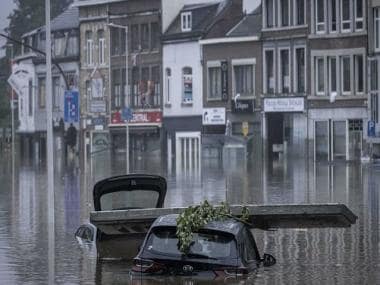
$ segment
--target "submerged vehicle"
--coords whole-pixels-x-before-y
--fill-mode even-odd
[[[179,241],[176,235],[177,226],[177,214],[170,214],[159,217],[152,225],[137,256],[134,260],[134,265],[132,269],[132,274],[139,276],[144,275],[178,275],[199,277],[215,279],[225,278],[231,276],[243,276],[253,272],[261,266],[273,266],[276,262],[275,258],[271,255],[265,254],[261,257],[252,234],[249,226],[235,219],[231,219],[220,221],[214,221],[209,223],[193,234],[193,238],[188,251],[185,255],[179,249]]]
[[[126,175],[111,177],[100,181],[95,184],[93,191],[94,213],[105,213],[109,212],[116,213],[127,210],[135,209],[162,208],[166,194],[167,187],[166,181],[163,177],[155,175],[137,174]],[[116,223],[113,218],[112,223],[107,229],[107,233],[92,223],[87,223],[80,226],[76,231],[75,235],[80,244],[96,243],[97,255],[99,258],[126,259],[132,259],[138,253],[138,247],[142,242],[149,227],[144,224],[135,223],[129,226]]]

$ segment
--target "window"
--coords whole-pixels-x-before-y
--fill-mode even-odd
[[[139,28],[137,24],[135,24],[131,26],[131,47],[132,51],[138,51],[140,49],[139,44]]]
[[[275,88],[274,69],[274,50],[266,50],[265,53],[265,61],[264,65],[265,71],[265,79],[264,83],[265,87],[265,92],[268,93],[272,94],[275,92]]]
[[[140,28],[141,36],[140,35],[141,43],[141,49],[144,50],[144,51],[149,49],[149,25],[147,24],[142,24]]]
[[[53,108],[55,109],[59,109],[60,107],[61,90],[60,77],[53,77],[52,84],[53,82]]]
[[[295,80],[296,92],[301,93],[305,93],[306,91],[305,84],[306,80],[305,79],[305,75],[306,70],[305,67],[306,63],[305,54],[305,48],[296,48],[295,51]]]
[[[111,42],[111,55],[119,55],[120,53],[121,48],[120,45],[120,32],[119,34],[120,29],[115,28],[111,28],[110,30]]]
[[[217,66],[213,67],[209,67],[208,70],[208,82],[209,86],[208,95],[208,99],[221,99],[222,92],[221,87],[221,68],[220,66]]]
[[[254,66],[250,64],[251,65],[236,65],[233,67],[234,77],[234,89],[235,93],[234,95],[235,97],[238,93],[242,97],[250,97],[254,96]]]
[[[151,47],[149,47],[153,50],[158,48],[158,44],[160,43],[160,32],[158,23],[151,23],[151,38],[150,43],[151,41]]]
[[[350,56],[345,56],[341,57],[341,72],[342,90],[343,94],[346,94],[351,92],[351,77],[350,79],[351,71],[350,60]]]
[[[371,94],[371,98],[370,102],[371,108],[371,120],[374,121],[376,122],[374,123],[379,123],[379,95],[377,94]]]
[[[374,11],[374,40],[375,50],[378,51],[380,50],[380,8],[375,8]]]
[[[100,66],[105,64],[105,43],[104,32],[103,30],[99,30],[98,33],[98,46],[99,58],[98,58]]]
[[[192,68],[190,67],[186,67],[182,69],[183,83],[183,94],[182,101],[185,103],[191,103],[193,100],[193,87]]]
[[[325,91],[324,78],[324,58],[322,57],[317,57],[315,58],[316,72],[316,89],[317,95],[324,95]]]
[[[29,103],[28,101],[29,105],[29,116],[32,116],[33,114],[33,82],[31,78],[28,83],[28,89]]]
[[[354,10],[355,16],[355,29],[358,30],[362,30],[363,28],[363,1],[361,0],[355,0],[355,12]]]
[[[338,0],[331,0],[330,2],[331,8],[330,15],[331,19],[330,24],[330,32],[333,32],[331,33],[337,32],[337,13],[338,9],[337,8]]]
[[[66,39],[66,37],[64,33],[57,32],[54,36],[54,47],[53,45],[54,55],[57,57],[61,57],[65,55]]]
[[[374,60],[370,60],[369,65],[370,63],[370,90],[376,92],[378,89],[378,60],[376,59],[372,59]]]
[[[91,66],[92,64],[93,66],[93,44],[92,33],[91,31],[87,31],[85,35],[86,43],[86,64]]]
[[[45,78],[38,78],[38,95],[39,107],[43,109],[46,105],[46,82]]]
[[[337,70],[336,66],[337,62],[336,57],[330,57],[328,58],[329,76],[329,89],[330,93],[337,92]]]
[[[364,91],[364,66],[363,55],[355,55],[355,77],[356,93],[363,93]]]
[[[304,25],[305,23],[305,0],[295,0],[295,11],[296,21],[296,25]]]
[[[171,70],[170,68],[166,68],[165,71],[165,97],[166,103],[170,104],[171,100]]]
[[[315,10],[316,22],[316,32],[319,33],[323,33],[325,30],[324,5],[324,0],[316,0],[315,4],[316,12]]]
[[[119,69],[114,69],[116,70],[112,70],[112,91],[113,95],[112,106],[114,108],[120,108],[121,106],[121,74]]]
[[[280,92],[287,94],[290,93],[290,75],[289,54],[289,50],[287,49],[283,49],[281,50],[280,51]]]
[[[266,12],[265,17],[266,15],[266,27],[269,28],[273,27],[274,25],[274,1],[276,0],[266,0]]]
[[[279,9],[281,17],[281,26],[286,27],[284,26],[289,26],[289,17],[290,15],[289,10],[290,6],[289,4],[289,0],[280,0],[280,9]]]
[[[349,0],[342,0],[341,3],[341,19],[342,31],[345,32],[349,32],[351,29],[351,17],[350,13],[351,7],[351,1]]]
[[[192,16],[191,12],[183,12],[181,15],[181,22],[182,32],[191,31],[192,27]]]
[[[151,69],[151,79],[148,85],[148,88],[151,89],[151,98],[152,100],[151,105],[158,106],[162,103],[160,101],[161,97],[161,93],[160,95],[161,87],[160,79],[161,73],[161,67],[159,66],[153,66]]]
[[[71,56],[77,56],[79,53],[79,45],[78,40],[79,42],[79,37],[77,33],[75,32],[70,32],[68,39],[68,43],[66,51],[66,55]]]

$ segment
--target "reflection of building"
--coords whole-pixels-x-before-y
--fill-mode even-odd
[[[29,74],[21,91],[18,107],[20,124],[18,130],[21,141],[21,148],[24,153],[28,155],[33,153],[36,158],[46,154],[46,95],[46,70],[45,57],[26,46],[22,48],[22,54],[16,58],[16,64],[15,69],[27,67]],[[57,137],[56,144],[56,149],[61,149],[63,144],[62,137],[64,113],[64,94],[66,89],[78,89],[79,65],[79,56],[78,9],[74,7],[69,7],[65,12],[53,19],[51,24],[52,36],[52,56],[61,69],[63,74],[59,70],[56,65],[53,65],[52,76],[52,101],[54,130]],[[38,50],[45,51],[45,27],[41,27],[23,35],[22,42]]]
[[[310,75],[309,79],[310,93],[308,97],[308,129],[311,143],[309,148],[315,152],[309,154],[317,159],[340,160],[351,160],[360,159],[363,151],[363,140],[366,136],[366,132],[362,132],[367,119],[367,82],[366,78],[367,62],[366,58],[367,44],[367,1],[358,0],[354,1],[347,1],[312,1],[310,19],[309,47],[310,51]]]
[[[306,155],[307,121],[305,97],[309,89],[306,78],[307,74],[307,44],[309,5],[304,1],[281,1],[265,0],[262,4],[263,11],[262,24],[262,42],[263,48],[262,52],[263,70],[263,114],[262,125],[263,137],[266,149],[265,154],[275,158],[282,155],[301,156]]]

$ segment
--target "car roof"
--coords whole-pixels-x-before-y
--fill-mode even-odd
[[[234,219],[230,218],[224,220],[212,221],[205,225],[202,229],[218,231],[228,233],[233,235],[236,236],[244,226],[244,224]],[[164,215],[157,218],[152,225],[151,228],[152,229],[159,227],[176,227],[177,223],[176,221],[179,215],[177,214],[171,214],[167,215]]]

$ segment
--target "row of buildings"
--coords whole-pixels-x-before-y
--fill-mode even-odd
[[[357,160],[366,155],[380,155],[379,85],[380,35],[380,0],[218,0],[79,0],[52,22],[53,54],[57,64],[53,71],[53,95],[54,120],[57,130],[67,128],[68,121],[64,122],[65,89],[79,90],[80,114],[76,127],[80,130],[79,149],[96,148],[100,141],[110,146],[114,154],[125,150],[125,118],[133,114],[129,122],[131,154],[139,153],[164,159],[181,167],[190,167],[199,163],[202,156],[221,157],[233,149],[241,149],[253,159],[297,156],[328,160]],[[16,59],[18,65],[30,68],[30,84],[19,98],[19,132],[24,150],[43,151],[46,133],[45,92],[45,59],[25,46],[21,54]],[[29,45],[44,50],[45,33],[43,27],[23,35],[23,41]]]

